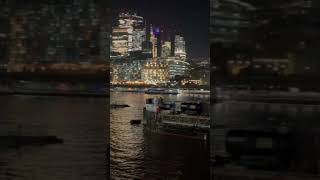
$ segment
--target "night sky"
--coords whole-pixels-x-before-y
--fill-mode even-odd
[[[150,23],[154,24],[158,26],[164,26],[165,29],[174,29],[180,33],[184,36],[186,40],[187,52],[189,57],[209,57],[209,44],[208,37],[209,15],[209,0],[112,0],[112,7],[115,11],[124,10],[134,10],[140,15],[144,17]]]

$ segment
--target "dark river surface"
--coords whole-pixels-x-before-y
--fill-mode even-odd
[[[133,93],[113,92],[111,95],[111,103],[120,104],[127,104],[131,107],[120,109],[111,109],[111,116],[110,132],[111,138],[111,175],[112,179],[181,179],[204,180],[209,179],[209,167],[208,163],[209,159],[208,147],[205,143],[198,140],[194,140],[173,136],[163,135],[151,133],[144,129],[142,125],[131,125],[129,120],[136,119],[142,119],[142,112],[144,107],[145,99],[152,96],[138,93]],[[195,97],[176,95],[163,96],[166,101],[199,99],[204,97]]]
[[[45,135],[53,135],[64,140],[64,144],[58,144],[42,146],[26,146],[18,148],[0,147],[0,179],[4,180],[100,180],[107,179],[108,168],[107,167],[107,139],[108,135],[107,128],[108,120],[106,110],[108,102],[106,99],[75,98],[57,97],[16,96],[15,96],[0,96],[0,135],[17,134],[17,127],[21,125],[22,129],[21,134],[38,136]]]

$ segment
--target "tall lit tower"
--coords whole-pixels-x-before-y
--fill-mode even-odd
[[[145,39],[146,34],[143,17],[128,13],[120,13],[119,15],[118,26],[117,26],[113,28],[112,39],[112,47],[111,47],[113,54],[117,54],[121,56],[127,56],[133,51],[143,51],[142,46]]]
[[[152,54],[153,56],[151,57],[156,58],[158,53],[157,50],[158,52],[158,46],[157,48],[158,44],[158,40],[156,36],[157,32],[157,30],[155,30],[152,26],[151,24],[151,31],[150,40],[152,44]]]
[[[175,50],[175,56],[183,60],[186,60],[186,50],[185,46],[186,44],[184,39],[185,38],[180,35],[175,35],[175,48],[174,46]]]
[[[170,41],[166,41],[162,44],[162,48],[161,57],[166,58],[170,56],[171,54],[171,42]]]
[[[150,24],[146,23],[145,24],[145,35],[146,33],[145,39],[142,44],[142,53],[143,53],[145,57],[150,58],[152,57],[152,50],[153,46],[151,40],[151,29]]]

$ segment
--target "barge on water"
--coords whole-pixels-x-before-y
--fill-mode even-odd
[[[209,105],[205,103],[191,102],[182,102],[164,103],[161,98],[151,98],[146,100],[146,106],[143,112],[143,121],[144,127],[148,130],[152,132],[163,134],[173,135],[202,140],[207,140],[208,135],[210,127],[208,109]]]

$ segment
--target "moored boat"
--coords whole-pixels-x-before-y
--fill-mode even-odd
[[[163,102],[161,98],[151,98],[146,100],[146,106],[144,110],[144,116],[143,123],[146,129],[156,133],[167,134],[202,140],[207,140],[208,135],[210,127],[209,120],[209,116],[204,107],[208,105],[204,103],[192,102],[187,103],[185,102],[179,102],[167,103]]]

